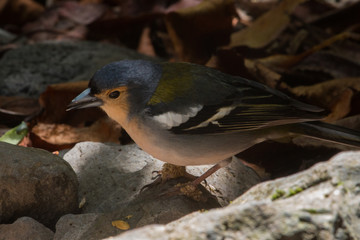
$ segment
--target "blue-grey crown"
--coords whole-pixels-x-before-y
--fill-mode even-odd
[[[91,88],[91,92],[94,94],[98,93],[106,89],[110,89],[122,86],[138,86],[147,88],[147,91],[153,91],[156,87],[161,76],[162,69],[160,64],[151,61],[143,60],[121,60],[123,61],[114,62],[106,65],[97,71],[93,76],[89,83],[89,88]]]

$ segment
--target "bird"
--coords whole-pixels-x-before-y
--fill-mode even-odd
[[[215,69],[193,63],[179,62],[160,62],[145,60],[123,60],[110,63],[97,70],[89,82],[88,87],[68,104],[67,110],[95,107],[99,107],[105,111],[108,116],[120,124],[139,147],[143,150],[161,161],[179,166],[200,165],[215,165],[202,175],[190,182],[191,186],[196,186],[214,172],[228,164],[233,156],[258,143],[268,140],[274,140],[293,135],[305,135],[310,137],[352,146],[360,147],[360,133],[354,130],[327,123],[321,121],[328,115],[327,111],[319,107],[304,103],[290,97],[282,92],[255,81],[227,74]]]

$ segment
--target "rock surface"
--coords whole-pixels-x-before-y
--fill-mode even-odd
[[[183,196],[174,196],[170,197],[161,195],[178,182],[184,179],[170,181],[165,184],[146,189],[140,192],[141,188],[151,182],[152,171],[160,170],[163,163],[153,158],[141,150],[134,144],[123,146],[98,143],[84,142],[77,144],[74,148],[64,155],[64,159],[70,163],[79,177],[79,197],[86,200],[80,215],[67,215],[61,218],[56,226],[55,239],[99,239],[119,234],[124,231],[112,226],[112,222],[117,220],[126,221],[131,229],[155,223],[168,223],[192,212],[216,207],[220,207],[220,203],[225,204],[260,181],[254,172],[239,161],[234,161],[227,167],[210,177],[207,181],[217,198],[203,187],[203,193],[207,198],[207,202],[197,202]],[[207,170],[210,166],[189,167],[188,172],[198,175]]]
[[[209,192],[203,187],[204,195],[208,197],[208,202],[197,202],[181,196],[166,197],[161,195],[179,180],[171,180],[165,184],[139,191],[141,187],[152,181],[150,177],[152,171],[160,169],[162,163],[154,159],[142,151],[135,144],[123,146],[108,144],[84,142],[78,144],[63,156],[74,169],[79,178],[79,198],[83,200],[81,204],[82,214],[69,214],[62,216],[56,225],[55,240],[106,239],[120,240],[143,239],[158,239],[162,240],[175,239],[318,239],[360,239],[360,152],[344,152],[333,157],[330,161],[318,164],[303,172],[283,178],[258,184],[233,201],[230,205],[220,208],[219,200],[223,199],[223,205],[237,193],[225,189],[239,189],[244,190],[244,186],[240,187],[241,183],[248,181],[246,185],[255,184],[258,180],[254,173],[238,161],[234,161],[207,181],[211,188],[222,192]],[[188,170],[193,173],[205,171],[208,167],[193,167]],[[0,225],[0,232],[18,225],[14,224],[8,225]],[[115,223],[120,221],[122,227],[114,227]],[[6,236],[12,236],[12,231],[6,230]]]
[[[86,197],[87,202],[83,209],[83,212],[108,212],[114,209],[123,207],[124,202],[137,196],[142,187],[152,182],[151,176],[154,176],[153,171],[161,170],[163,163],[153,158],[148,154],[138,148],[136,144],[122,146],[115,144],[108,144],[89,142],[84,142],[78,144],[72,149],[64,155],[64,159],[69,162],[79,178],[79,194],[80,198]],[[254,185],[260,182],[260,180],[252,169],[245,166],[239,161],[234,160],[231,164],[215,173],[207,179],[208,185],[220,195],[219,200],[224,206]],[[212,166],[206,166],[187,167],[187,171],[192,175],[199,176]]]
[[[123,59],[129,59],[150,58],[128,49],[108,44],[89,42],[57,42],[40,43],[31,45],[27,45],[17,49],[11,50],[5,53],[0,60],[0,95],[13,96],[18,95],[36,97],[45,90],[48,85],[70,81],[88,80],[92,76],[94,72],[105,64]]]
[[[53,232],[40,223],[33,219],[28,217],[22,217],[17,220],[11,224],[4,224],[0,225],[0,240],[27,240],[31,239],[42,240],[52,240],[54,236]]]
[[[60,217],[65,214],[77,212],[78,208],[78,183],[76,175],[68,163],[59,157],[44,150],[32,148],[27,148],[16,146],[2,142],[0,144],[0,223],[10,223],[20,217],[25,216],[32,217],[46,226],[52,228]]]
[[[16,37],[15,35],[5,30],[0,28],[0,44],[6,44],[15,39]]]
[[[318,164],[306,171],[287,177],[272,181],[262,183],[254,187],[226,207],[221,209],[210,210],[204,213],[196,212],[166,225],[152,225],[130,231],[109,239],[117,240],[148,239],[240,239],[360,239],[360,152],[346,152],[337,155],[328,162]]]
[[[78,240],[83,239],[89,240],[102,239],[107,237],[116,235],[122,232],[122,231],[112,226],[112,219],[104,214],[100,213],[90,213],[86,214],[81,214],[77,215],[69,214],[62,217],[58,222],[56,226],[56,233],[53,240]]]

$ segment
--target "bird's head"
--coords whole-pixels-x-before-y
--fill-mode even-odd
[[[68,106],[67,111],[75,109],[94,107],[101,107],[110,117],[114,118],[113,115],[120,114],[121,111],[125,111],[129,114],[130,109],[133,112],[143,107],[149,100],[152,94],[155,90],[161,75],[162,70],[160,65],[154,62],[143,60],[124,60],[106,65],[96,72],[89,82],[88,88],[76,97],[72,101]]]

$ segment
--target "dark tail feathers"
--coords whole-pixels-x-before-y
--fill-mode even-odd
[[[294,126],[291,130],[292,132],[297,133],[311,137],[320,139],[332,142],[340,143],[341,144],[353,146],[360,147],[360,132],[358,131],[339,126],[317,121],[309,122],[294,124]]]

